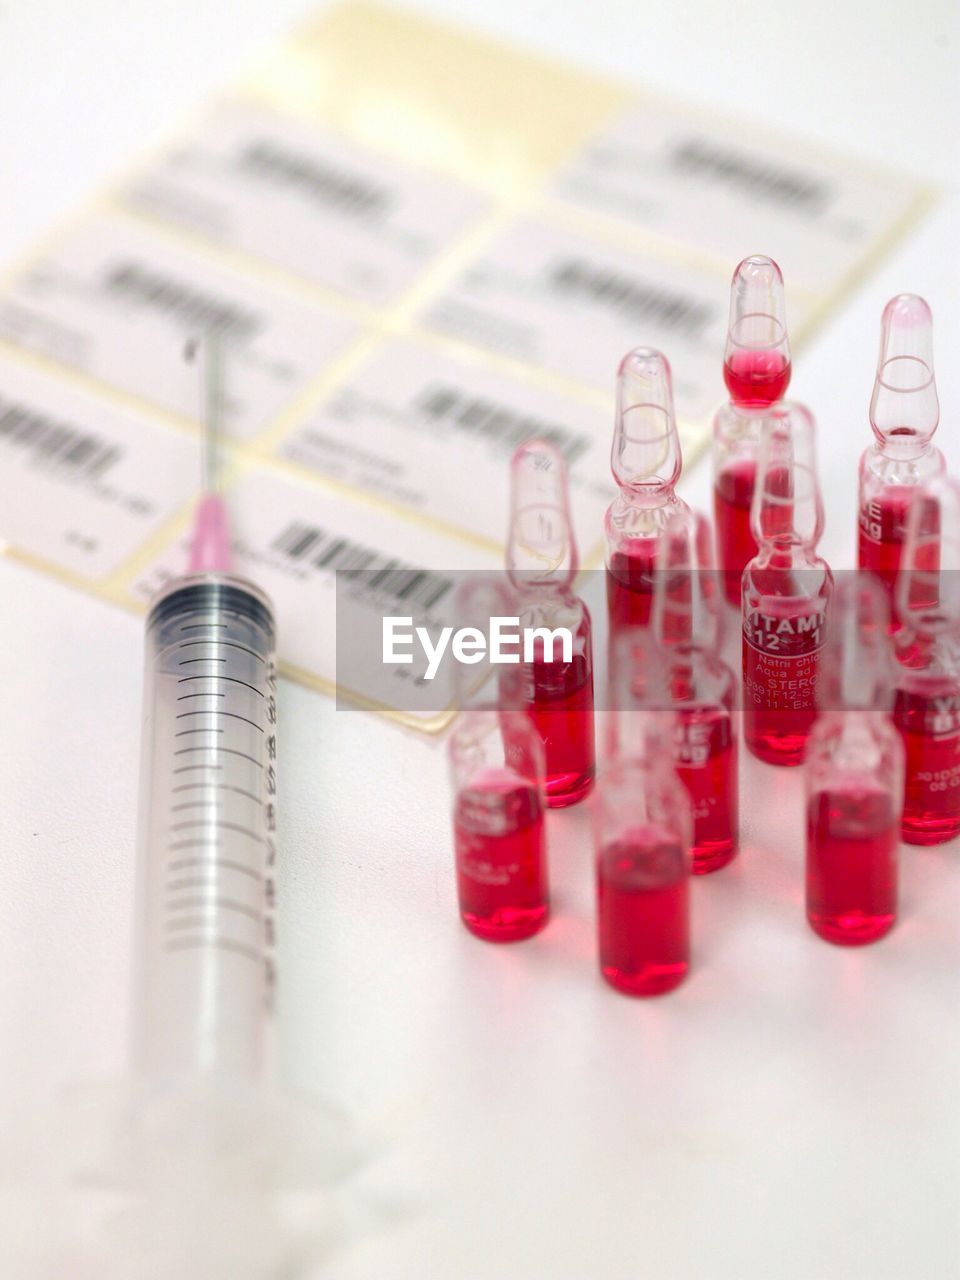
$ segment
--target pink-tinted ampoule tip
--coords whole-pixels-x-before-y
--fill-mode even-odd
[[[939,403],[934,373],[932,315],[924,298],[903,293],[888,301],[882,316],[879,356],[870,407],[870,422],[876,441],[861,457],[859,477],[858,565],[879,579],[893,603],[909,509],[915,492],[928,479],[944,472],[944,459],[932,442],[939,420]]]
[[[682,470],[682,456],[675,414],[670,366],[664,354],[644,346],[626,354],[618,370],[617,405],[610,467],[620,492],[605,516],[608,614],[611,636],[633,626],[646,626],[650,620],[659,537],[666,521],[681,503],[674,491]]]
[[[925,300],[917,295],[903,294],[892,298],[884,309],[881,321],[881,337],[877,368],[870,406],[870,420],[877,442],[886,446],[901,444],[905,446],[922,447],[929,444],[938,426],[940,413],[933,363],[933,323],[931,311]]]
[[[728,330],[724,356],[724,379],[732,402],[740,408],[763,409],[782,399],[790,382],[791,362],[787,328],[783,276],[776,262],[764,255],[752,255],[739,263],[732,278]]]
[[[191,574],[212,572],[229,573],[232,567],[232,558],[228,516],[222,499],[215,494],[208,494],[201,499],[197,506],[188,569]]]

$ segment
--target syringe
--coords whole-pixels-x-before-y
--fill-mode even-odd
[[[355,1163],[359,1150],[345,1119],[336,1108],[285,1096],[275,1088],[268,1055],[272,987],[277,737],[275,626],[271,603],[256,585],[232,574],[228,521],[219,483],[220,337],[215,332],[202,341],[205,386],[203,492],[197,507],[188,570],[155,597],[147,618],[135,942],[133,1074],[118,1088],[96,1091],[107,1107],[104,1136],[84,1162],[89,1172],[122,1194],[123,1206],[97,1250],[96,1275],[147,1280],[264,1280],[291,1271],[330,1241],[329,1201],[302,1198],[338,1179]],[[287,1192],[310,1206],[308,1221],[291,1230]]]
[[[270,600],[249,581],[232,576],[228,521],[219,483],[220,339],[215,332],[206,337],[202,350],[206,404],[203,458],[203,495],[197,507],[188,574],[173,581],[153,602],[147,621],[138,863],[141,948],[135,1058],[140,1074],[164,1080],[213,1072],[250,1080],[263,1069],[268,1005],[272,986],[274,833],[276,825],[276,697],[275,624]]]

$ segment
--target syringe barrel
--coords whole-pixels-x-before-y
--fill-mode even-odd
[[[249,1080],[261,1072],[265,1059],[273,974],[273,874],[276,815],[276,707],[275,628],[270,601],[250,583],[223,575],[202,574],[181,579],[155,599],[147,621],[138,860],[139,973],[135,985],[135,1059],[142,1075],[164,1081],[214,1074]]]

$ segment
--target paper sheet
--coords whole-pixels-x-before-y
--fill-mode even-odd
[[[253,75],[126,173],[97,204],[7,273],[0,289],[0,535],[6,552],[122,605],[143,609],[151,590],[182,567],[185,534],[199,479],[197,375],[183,359],[184,342],[214,320],[230,332],[225,410],[228,492],[237,532],[238,562],[275,597],[284,669],[325,691],[336,687],[335,571],[359,547],[367,558],[435,574],[499,565],[505,531],[507,459],[520,439],[547,433],[571,463],[574,513],[583,564],[599,564],[603,508],[613,495],[608,466],[615,370],[624,351],[640,343],[663,347],[673,364],[685,460],[689,466],[706,443],[712,411],[722,399],[721,361],[730,272],[745,253],[766,251],[784,266],[795,349],[883,251],[921,215],[932,196],[913,181],[745,124],[661,99],[410,14],[356,3],[335,9],[265,58]]]

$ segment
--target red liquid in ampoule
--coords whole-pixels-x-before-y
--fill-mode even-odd
[[[546,765],[545,790],[548,806],[552,808],[566,807],[582,799],[592,787],[595,773],[594,732],[594,702],[592,672],[581,657],[570,663],[535,663],[533,677],[535,696],[527,703],[526,711],[544,744]]]
[[[736,746],[729,712],[722,707],[688,708],[677,706],[674,736],[674,759],[678,776],[689,793],[693,820],[692,867],[694,874],[705,874],[719,869],[733,859],[738,833],[738,810]]]
[[[864,499],[859,513],[858,554],[859,567],[874,574],[885,588],[892,603],[904,542],[907,512],[916,490],[914,486],[888,486],[876,497]]]
[[[944,681],[943,687],[920,693],[901,690],[896,694],[893,719],[901,735],[905,754],[905,785],[902,831],[905,842],[918,845],[932,845],[944,842],[960,833],[960,697],[953,682]]]
[[[726,359],[723,370],[724,380],[733,403],[742,408],[766,408],[782,399],[790,380],[791,372],[790,361],[777,351],[745,350],[735,352]]]
[[[812,602],[788,597],[781,599],[766,597],[761,608],[748,610],[745,603],[743,623],[743,737],[755,757],[770,763],[790,766],[802,763],[808,737],[816,717],[816,683],[825,614]]]
[[[599,952],[601,970],[605,979],[618,990],[634,996],[651,996],[669,991],[683,981],[689,966],[689,902],[684,850],[670,831],[650,825],[636,827],[601,850],[597,862]]]
[[[608,615],[611,636],[626,628],[649,625],[653,601],[658,538],[650,537],[629,540],[611,556],[606,575]]]
[[[866,785],[823,792],[813,796],[808,807],[806,886],[807,918],[816,933],[831,942],[843,945],[860,945],[875,941],[889,931],[895,921],[897,896],[897,850],[899,838],[895,800],[882,790]]]
[[[758,547],[750,529],[750,513],[756,475],[756,461],[750,458],[734,460],[717,474],[714,490],[714,509],[716,536],[717,562],[721,569],[725,599],[734,607],[740,607],[742,573],[745,566],[757,553]]]
[[[456,864],[461,918],[470,931],[487,941],[514,941],[532,936],[545,925],[549,913],[542,802],[535,786],[509,771],[492,769],[480,774],[457,795],[454,816]]]

